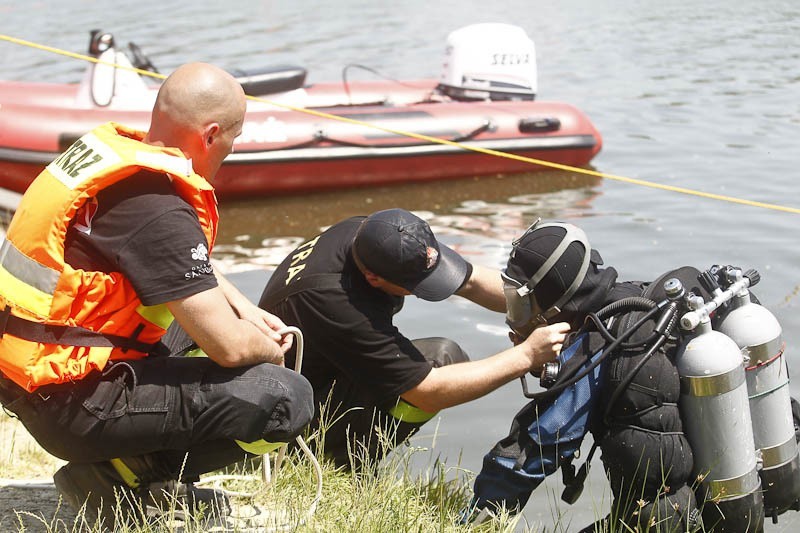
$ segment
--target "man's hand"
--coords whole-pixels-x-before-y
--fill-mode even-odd
[[[280,335],[276,332],[286,327],[280,318],[263,310],[253,303],[246,297],[228,280],[218,272],[215,272],[219,285],[232,309],[239,318],[255,325],[258,330],[278,344],[284,355],[291,347],[293,342],[293,335],[289,334]]]
[[[263,317],[252,313],[253,320],[260,320],[260,327],[250,320],[243,320],[228,303],[220,287],[215,287],[175,301],[166,302],[167,307],[184,330],[214,362],[225,367],[239,367],[262,363],[284,365],[284,353],[280,344],[260,328],[267,328]]]
[[[560,352],[569,330],[569,323],[558,323],[536,329],[530,336],[514,347],[486,358],[432,368],[428,375],[415,387],[401,394],[404,400],[429,413],[434,413],[442,409],[476,399],[531,371],[540,369],[546,362],[554,360]]]
[[[284,354],[291,348],[294,336],[290,334],[279,335],[278,331],[287,327],[280,318],[268,312],[249,302],[246,304],[240,304],[236,311],[237,315],[242,319],[252,323],[263,333],[279,344]]]
[[[559,354],[570,328],[568,323],[561,322],[535,329],[525,340],[520,343],[528,356],[530,361],[530,371],[535,374],[541,371],[544,364],[554,360]],[[516,340],[512,337],[512,341]]]

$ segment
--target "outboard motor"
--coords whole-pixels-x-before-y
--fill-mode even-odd
[[[792,413],[788,371],[782,336],[782,328],[773,314],[764,307],[752,301],[748,287],[743,287],[733,297],[718,327],[719,331],[727,335],[736,342],[745,358],[745,371],[755,448],[761,457],[762,467],[760,473],[764,495],[765,515],[771,517],[776,524],[778,516],[789,509],[800,510],[800,463]],[[749,279],[749,286],[755,285],[759,279],[758,272],[752,271],[742,274],[742,270],[731,267],[713,267],[709,271],[709,281],[720,283],[715,287],[711,286],[711,291],[718,291],[744,279]]]
[[[151,108],[155,98],[155,91],[149,91],[147,85],[140,75],[132,70],[133,66],[126,54],[117,50],[115,38],[111,33],[100,30],[91,30],[88,53],[99,61],[89,65],[79,86],[76,104],[88,107],[106,107],[116,109],[134,109]]]
[[[688,339],[679,350],[675,361],[681,383],[680,407],[685,426],[685,432],[693,451],[698,484],[698,504],[702,509],[703,521],[706,527],[716,532],[759,532],[763,530],[764,512],[760,478],[758,474],[744,368],[740,349],[730,337],[711,328],[710,314],[730,297],[730,290],[714,297],[711,302],[705,303],[701,297],[690,294],[685,301],[689,311],[681,317],[681,328],[687,332]]]
[[[535,50],[535,45],[522,28],[508,24],[494,23],[484,23],[467,26],[450,33],[448,37],[442,74],[437,89],[442,93],[454,99],[463,100],[534,100],[537,90],[537,72]]]
[[[88,48],[88,54],[93,57],[98,58],[105,52],[116,47],[115,39],[112,34],[98,29],[90,30],[90,42]]]

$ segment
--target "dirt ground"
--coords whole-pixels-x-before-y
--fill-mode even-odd
[[[17,420],[0,411],[0,532],[17,531],[35,532],[56,531],[74,531],[75,513],[59,500],[59,496],[52,482],[52,474],[64,463],[43,451]]]
[[[51,480],[33,483],[20,483],[13,480],[1,480],[0,485],[0,531],[6,532],[11,531],[41,532],[54,531],[73,531],[73,525],[75,521],[75,513],[66,506],[60,503],[58,494]]]

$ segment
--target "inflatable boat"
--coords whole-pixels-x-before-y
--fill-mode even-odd
[[[479,151],[488,150],[572,166],[584,166],[601,150],[601,136],[585,114],[569,104],[536,100],[536,61],[533,41],[519,28],[502,24],[479,24],[453,31],[448,37],[444,70],[439,80],[365,81],[305,84],[306,70],[298,66],[276,67],[252,71],[232,71],[250,97],[243,131],[214,181],[219,197],[242,197],[391,183],[528,172],[545,168],[527,161]],[[112,34],[93,30],[88,53],[99,61],[90,63],[80,83],[0,82],[0,186],[21,193],[45,165],[84,133],[105,122],[112,121],[147,130],[158,86],[143,75],[145,70],[157,72],[148,58],[131,42],[127,52],[117,48]]]

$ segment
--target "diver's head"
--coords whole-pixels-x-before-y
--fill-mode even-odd
[[[563,311],[585,280],[591,264],[603,264],[598,253],[593,251],[583,230],[571,224],[557,222],[541,223],[539,219],[519,238],[514,241],[506,269],[502,273],[507,304],[507,323],[517,335],[525,338],[536,328],[546,324]]]

